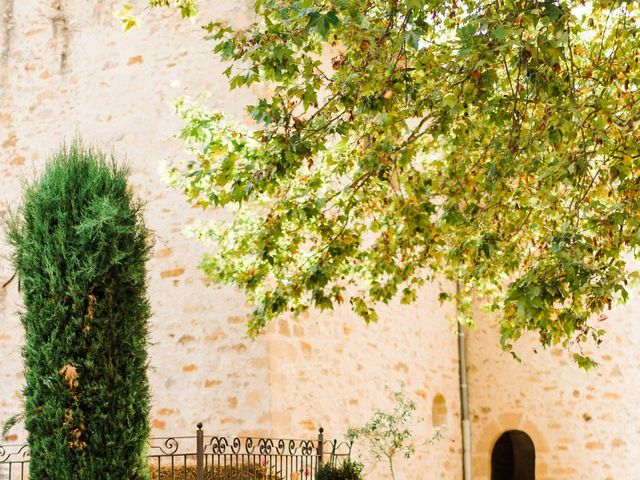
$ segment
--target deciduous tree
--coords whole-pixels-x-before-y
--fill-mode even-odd
[[[202,264],[210,279],[243,288],[255,306],[249,328],[256,333],[277,315],[347,303],[366,321],[376,320],[376,302],[414,302],[419,287],[438,278],[462,283],[457,299],[468,320],[472,293],[486,300],[487,308],[499,313],[502,344],[508,350],[526,329],[538,333],[542,345],[578,345],[590,338],[599,343],[603,334],[598,321],[617,299],[626,300],[632,259],[640,240],[640,151],[638,2],[614,0],[575,1],[555,0],[257,0],[255,24],[240,30],[215,22],[204,27],[216,53],[226,63],[231,90],[262,83],[271,91],[247,108],[255,123],[249,132],[220,114],[182,100],[178,109],[186,122],[181,137],[191,146],[193,157],[171,169],[171,185],[184,191],[192,203],[205,207],[238,207],[232,221],[203,227],[198,234],[214,244]],[[593,364],[577,350],[574,358],[585,368]],[[452,296],[443,288],[442,299]]]

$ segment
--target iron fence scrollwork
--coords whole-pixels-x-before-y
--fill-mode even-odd
[[[151,480],[315,480],[318,469],[325,463],[335,464],[351,456],[351,443],[324,439],[324,430],[320,428],[316,439],[298,439],[210,436],[205,436],[202,423],[198,423],[195,436],[152,438],[149,443],[148,458]],[[29,452],[27,445],[0,445],[0,480],[28,480]]]

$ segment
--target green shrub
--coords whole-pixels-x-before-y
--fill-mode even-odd
[[[24,415],[31,455],[30,480],[142,480],[150,476],[145,455],[148,437],[149,389],[146,374],[147,361],[146,346],[150,309],[146,294],[146,263],[150,250],[150,234],[142,220],[142,205],[133,199],[127,184],[127,172],[103,154],[76,143],[54,155],[41,176],[25,189],[23,203],[9,223],[8,236],[14,250],[14,263],[19,275],[24,307],[21,317],[26,337],[23,352],[26,379]]]
[[[205,480],[280,480],[280,477],[271,473],[267,467],[254,463],[241,463],[230,465],[207,465],[203,470]],[[150,466],[151,480],[196,480],[196,465],[180,465],[176,463],[174,466],[168,465],[161,466],[159,470],[152,462]]]
[[[323,464],[318,470],[316,476],[316,480],[362,480],[363,478],[362,472],[363,466],[362,464],[350,460],[346,460],[341,464],[337,465],[331,464]]]

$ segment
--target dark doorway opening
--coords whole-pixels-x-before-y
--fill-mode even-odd
[[[491,480],[535,480],[535,448],[532,440],[526,433],[518,430],[511,430],[502,434],[495,444],[492,452],[491,465]]]

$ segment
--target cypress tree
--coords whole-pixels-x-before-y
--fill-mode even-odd
[[[21,317],[26,337],[23,353],[25,368],[25,423],[31,455],[30,480],[141,480],[149,477],[146,457],[149,423],[150,395],[146,373],[147,363],[146,345],[150,309],[146,293],[146,262],[150,253],[150,233],[143,223],[141,202],[135,201],[127,184],[127,171],[104,154],[75,142],[52,157],[42,175],[25,189],[23,204],[9,222],[8,237],[14,249],[14,263],[19,276],[24,306]]]

